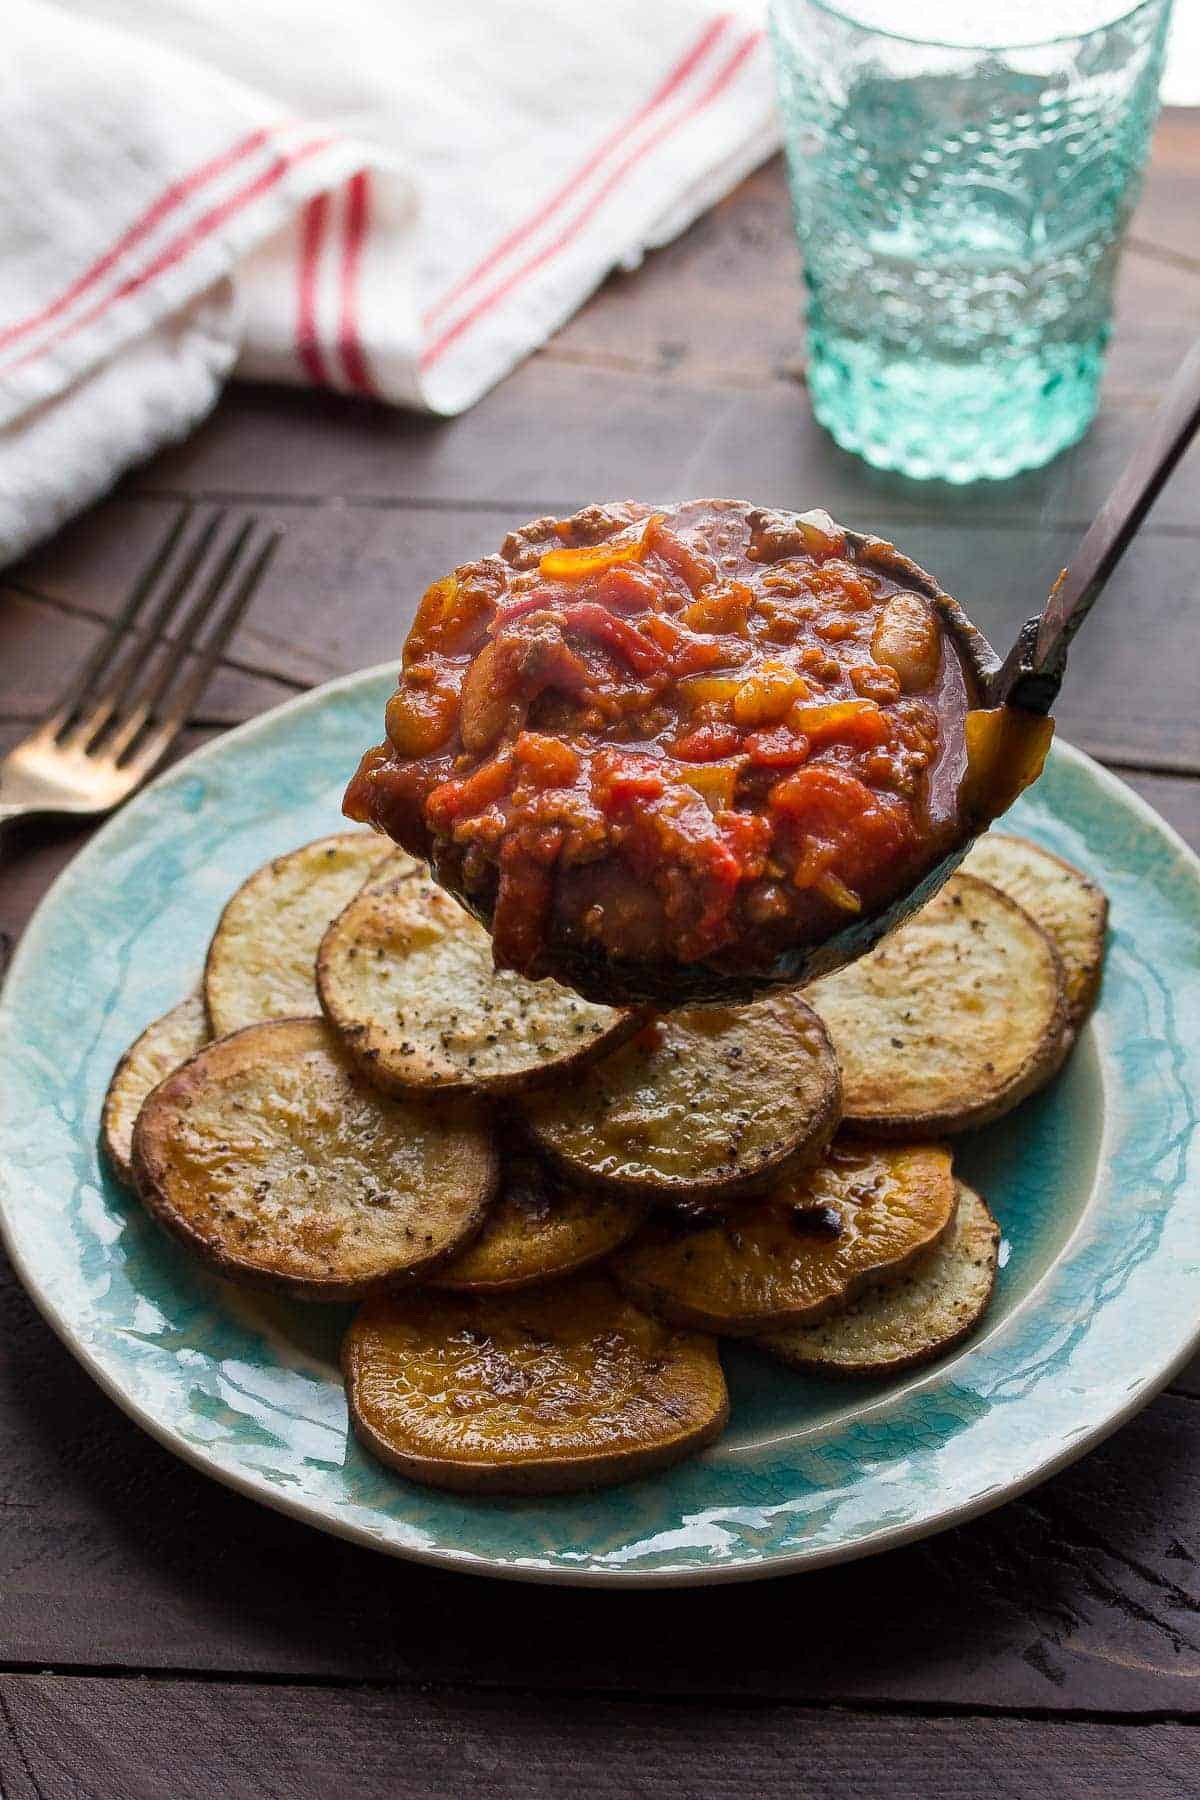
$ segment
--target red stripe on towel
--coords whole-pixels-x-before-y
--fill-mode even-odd
[[[109,249],[55,299],[38,311],[0,331],[0,349],[17,340],[39,325],[51,322],[107,274],[126,253],[134,247],[187,199],[265,144],[286,122],[258,129],[218,156],[214,157],[168,187],[116,241]]]
[[[425,314],[423,324],[428,326],[456,300],[551,217],[578,189],[609,155],[670,98],[703,60],[731,23],[730,15],[724,14],[714,18],[646,102],[608,137],[548,200],[533,215],[496,245],[477,265],[455,283]]]
[[[533,273],[560,253],[577,235],[606,199],[638,162],[668,137],[712,103],[729,84],[765,34],[758,30],[744,38],[701,95],[679,115],[663,124],[624,159],[595,192],[588,202],[555,239],[482,297],[475,305],[427,348],[421,359],[422,369],[428,369],[456,341]]]

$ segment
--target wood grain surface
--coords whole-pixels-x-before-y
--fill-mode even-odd
[[[4,1270],[0,1278],[0,1794],[14,1800],[107,1796],[635,1795],[792,1796],[1127,1795],[1146,1800],[1194,1794],[1200,1698],[1200,1362],[1112,1440],[1026,1498],[930,1542],[838,1570],[748,1587],[639,1594],[524,1589],[395,1564],[256,1507],[177,1463],[104,1400]],[[131,476],[111,498],[0,578],[0,748],[47,705],[102,629],[179,497],[257,510],[287,527],[283,549],[178,752],[330,675],[395,657],[422,586],[526,517],[614,494],[740,493],[788,505],[818,504],[893,537],[959,595],[1000,646],[1035,607],[1107,489],[1200,321],[1200,117],[1164,117],[1122,270],[1117,331],[1100,419],[1086,440],[1047,469],[995,486],[953,491],[874,474],[834,448],[812,421],[804,391],[796,254],[781,167],[773,162],[636,274],[616,276],[555,339],[461,421],[425,421],[325,395],[233,388],[195,437]],[[1200,452],[1192,451],[1078,644],[1059,717],[1063,733],[1120,771],[1193,845],[1200,844],[1200,718],[1195,624],[1200,603]],[[0,849],[0,960],[87,829],[26,825]]]

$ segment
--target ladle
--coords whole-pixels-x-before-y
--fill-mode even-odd
[[[927,572],[882,540],[847,531],[859,559],[928,598],[938,610],[974,682],[976,707],[1006,710],[1007,742],[1016,749],[1025,730],[1048,715],[1063,679],[1070,644],[1200,424],[1200,340],[1184,360],[1134,454],[1039,613],[1025,622],[1010,653],[1002,660],[960,607]],[[1020,781],[1005,792],[1004,769],[999,768],[992,803],[979,806],[956,845],[914,886],[880,911],[859,917],[824,941],[783,951],[765,973],[739,975],[692,964],[683,969],[596,958],[586,951],[574,953],[564,964],[564,975],[584,994],[600,1000],[617,998],[667,1008],[700,1001],[739,1003],[772,986],[805,984],[858,958],[935,894],[962,861],[975,838],[1008,804]]]

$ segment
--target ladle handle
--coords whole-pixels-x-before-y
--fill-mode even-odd
[[[1061,684],[1069,645],[1200,425],[1200,344],[1197,340],[1182,363],[1141,442],[1069,564],[1055,584],[1040,615],[1028,620],[993,683],[990,699],[1040,714],[1048,713]]]

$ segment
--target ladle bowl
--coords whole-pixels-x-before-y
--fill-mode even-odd
[[[1069,645],[1200,424],[1200,341],[1184,360],[1137,449],[1066,569],[1062,571],[1041,611],[1025,621],[1009,654],[1002,659],[960,605],[924,570],[885,540],[846,530],[859,561],[929,599],[959,655],[973,709],[1006,709],[1007,737],[1016,755],[1023,737],[1048,716],[1064,677]],[[694,1004],[742,1004],[775,987],[805,985],[863,956],[883,937],[931,900],[965,857],[976,837],[1008,806],[1027,781],[1024,772],[997,767],[977,802],[964,808],[961,838],[907,890],[876,910],[859,915],[823,941],[786,948],[763,970],[726,972],[703,963],[654,964],[610,957],[586,948],[555,945],[554,973],[588,999],[668,1009]],[[490,926],[485,908],[477,914]]]

